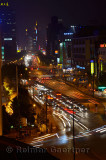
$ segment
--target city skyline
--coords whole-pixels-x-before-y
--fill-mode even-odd
[[[0,0],[0,151],[1,159],[13,159],[22,160],[30,159],[59,160],[106,160],[106,75],[106,37],[105,4],[104,0],[97,2],[96,0],[92,1],[64,0],[29,0]]]
[[[62,19],[64,24],[69,26],[70,25],[106,25],[105,19],[103,15],[105,15],[105,1],[100,2],[102,3],[95,1],[86,1],[86,2],[83,0],[80,2],[77,0],[73,2],[72,2],[68,0],[64,1],[65,0],[60,1],[60,0],[59,1],[53,0],[55,1],[51,1],[45,0],[47,1],[41,1],[43,0],[37,1],[31,0],[30,2],[28,1],[22,0],[21,3],[21,5],[19,1],[18,0],[16,4],[17,12],[17,36],[18,42],[23,43],[25,34],[25,29],[29,27],[33,27],[36,23],[36,19],[38,22],[39,30],[41,30],[44,38],[46,38],[46,28],[49,23],[52,16],[58,16],[58,18]]]

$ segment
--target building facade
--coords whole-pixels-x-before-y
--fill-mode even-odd
[[[26,29],[25,33],[26,31],[25,38],[25,49],[27,52],[28,53],[36,53],[34,52],[38,51],[39,47],[38,40],[38,25],[36,20],[36,25],[32,28],[34,29],[30,28]]]
[[[98,51],[98,58],[99,68],[99,72],[102,71],[106,72],[106,43],[102,43],[104,44],[100,44]]]
[[[75,34],[73,35],[72,42],[72,54],[71,61],[72,67],[79,67],[77,68],[83,67],[91,72],[91,74],[99,75],[100,69],[99,57],[100,57],[99,53],[101,49],[100,50],[100,45],[101,43],[105,43],[106,39],[106,29],[105,27],[91,26],[87,26],[85,27],[84,27]],[[105,56],[104,59],[103,61],[105,61]]]
[[[54,64],[57,64],[57,59],[59,56],[59,48],[60,50],[59,45],[61,41],[62,43],[63,36],[63,32],[64,28],[62,22],[62,20],[57,17],[56,18],[55,16],[51,18],[51,23],[48,25],[47,30],[47,45],[46,49],[47,55],[53,56],[52,57],[52,58],[54,62]]]
[[[0,3],[0,20],[1,26],[2,42],[2,60],[10,60],[15,58],[16,54],[16,19],[15,4],[15,0],[14,1],[12,0],[9,1],[5,0],[1,0]]]

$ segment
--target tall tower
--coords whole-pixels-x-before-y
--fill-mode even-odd
[[[34,27],[32,28],[34,29],[29,28],[25,30],[25,39],[26,45],[25,46],[27,53],[35,53],[38,49],[38,25],[36,20],[36,23]]]
[[[36,20],[36,24],[34,28],[34,32],[33,39],[34,51],[37,51],[38,49],[38,24]]]
[[[37,43],[38,39],[38,25],[36,20],[35,32],[36,40]]]
[[[25,32],[25,49],[27,52],[28,46],[28,29],[26,27]]]

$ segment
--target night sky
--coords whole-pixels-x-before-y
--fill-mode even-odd
[[[63,19],[63,23],[66,25],[85,25],[94,24],[96,25],[101,24],[105,24],[106,26],[106,1],[104,0],[60,0],[17,0],[17,26],[18,40],[21,44],[24,40],[25,28],[33,27],[36,22],[37,19],[38,23],[38,26],[44,36],[46,31],[46,27],[50,22],[51,16],[58,16],[58,17]]]

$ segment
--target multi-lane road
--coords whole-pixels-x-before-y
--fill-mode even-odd
[[[38,95],[34,95],[34,99],[42,105],[44,105],[45,101],[45,100],[41,95],[40,97],[41,94],[45,94],[44,92],[50,91],[52,92],[48,92],[48,95],[53,98],[53,104],[55,104],[51,107],[53,108],[52,115],[55,121],[55,123],[57,123],[61,130],[57,130],[55,134],[49,134],[42,137],[34,138],[30,141],[31,145],[39,147],[47,148],[48,151],[52,154],[61,159],[68,160],[72,159],[73,157],[73,107],[75,112],[74,116],[74,120],[75,128],[74,126],[75,134],[75,147],[77,151],[76,152],[76,159],[93,159],[95,160],[102,159],[104,160],[106,155],[105,152],[106,134],[106,130],[105,125],[106,123],[101,114],[97,113],[94,113],[88,110],[85,109],[87,108],[83,106],[78,102],[82,102],[86,100],[88,104],[93,102],[94,104],[98,103],[98,102],[88,96],[86,96],[75,89],[71,88],[64,83],[65,82],[60,82],[52,80],[46,80],[48,81],[44,81],[43,85],[45,85],[49,87],[41,86],[40,86],[36,84],[35,85],[38,91],[37,93]],[[58,92],[62,93],[62,95],[60,99],[56,98],[56,92]],[[33,96],[33,87],[29,89],[29,93]],[[53,92],[51,90],[52,88]]]

